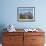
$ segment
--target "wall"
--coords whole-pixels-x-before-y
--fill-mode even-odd
[[[17,28],[27,28],[31,27],[29,28],[33,27],[31,28],[39,27],[46,28],[46,20],[45,22],[46,18],[46,5],[45,7],[46,1],[44,0],[45,1],[41,0],[0,0],[0,26],[1,24],[6,26],[8,26],[6,25],[12,24]],[[25,6],[30,7],[35,7],[35,22],[18,22],[17,19],[17,7],[27,7]]]

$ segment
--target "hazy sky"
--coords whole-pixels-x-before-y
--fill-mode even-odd
[[[31,12],[32,14],[33,10],[32,8],[31,8],[19,8],[19,13]]]

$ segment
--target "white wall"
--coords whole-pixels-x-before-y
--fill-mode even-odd
[[[0,0],[0,24],[4,24],[6,26],[10,24],[12,24],[17,28],[28,28],[31,27],[29,28],[33,27],[31,28],[36,27],[41,27],[46,29],[46,7],[45,3],[46,5],[46,0]],[[35,7],[35,22],[18,22],[17,19],[17,7]]]

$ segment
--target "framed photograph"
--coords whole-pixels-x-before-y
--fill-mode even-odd
[[[17,19],[18,21],[27,22],[34,22],[35,20],[35,7],[18,7],[17,10]]]

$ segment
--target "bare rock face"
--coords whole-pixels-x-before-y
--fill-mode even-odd
[[[21,12],[20,14],[20,19],[33,19],[33,14],[31,12],[27,12],[23,14]]]

